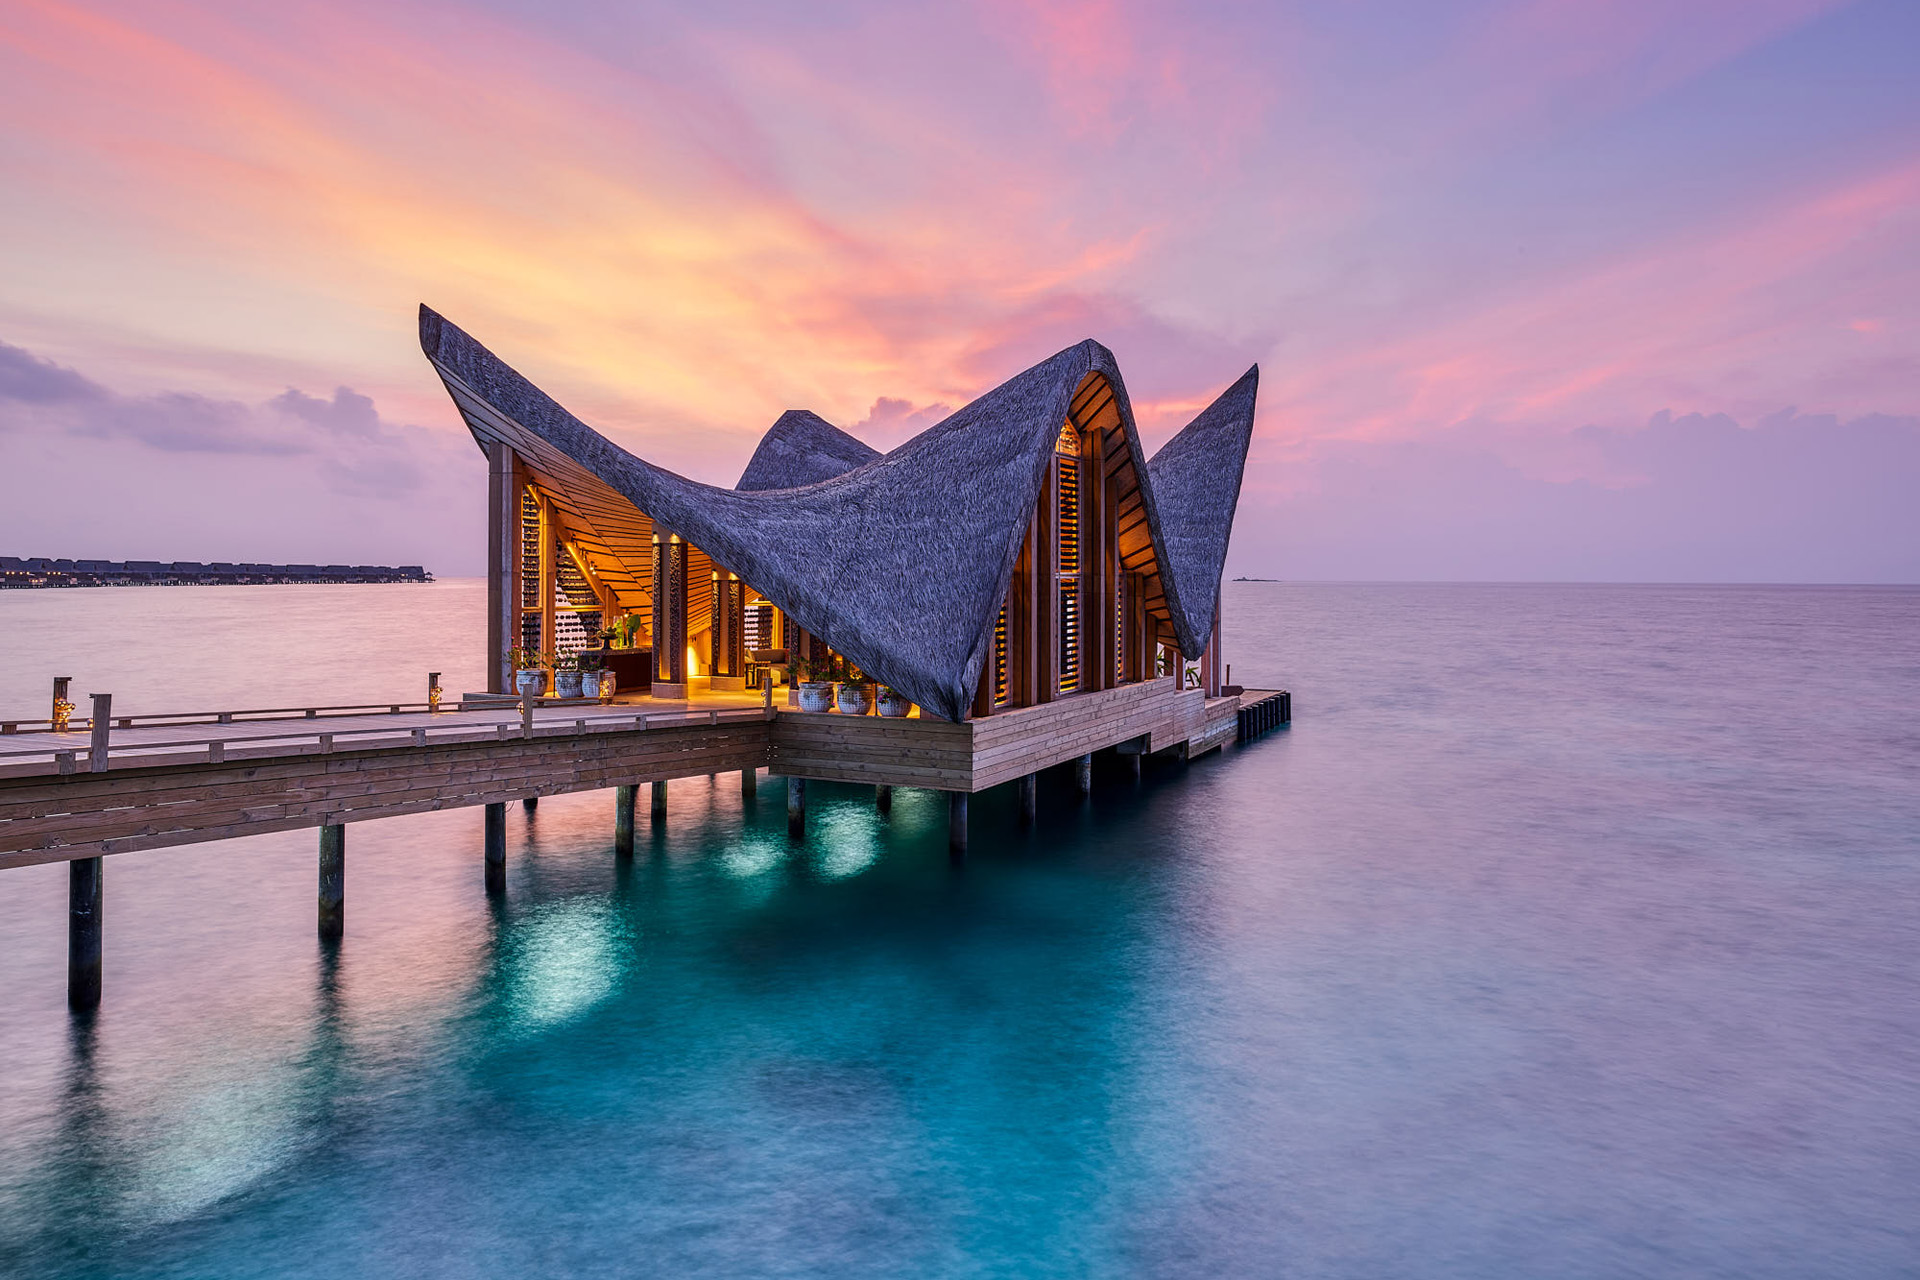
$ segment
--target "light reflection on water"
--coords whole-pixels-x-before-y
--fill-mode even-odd
[[[431,814],[349,828],[346,941],[335,951],[315,943],[312,832],[117,857],[107,864],[107,1000],[96,1020],[71,1025],[63,1008],[63,867],[0,874],[0,1275],[67,1276],[764,1275],[1902,1275],[1920,1255],[1920,1018],[1910,974],[1918,956],[1920,592],[1236,585],[1227,612],[1236,673],[1292,685],[1301,720],[1291,731],[1130,788],[1108,777],[1089,806],[1051,784],[1036,831],[1018,828],[1009,795],[976,797],[971,860],[948,866],[943,798],[903,789],[883,818],[864,789],[810,785],[808,840],[790,844],[779,783],[743,804],[733,775],[674,782],[664,832],[642,822],[632,862],[613,858],[610,792],[510,806],[507,898],[482,893],[478,811]],[[455,583],[430,593],[327,589],[323,612],[374,611],[395,669],[423,647],[409,626],[457,629],[478,594]],[[0,625],[65,645],[88,631],[55,625],[64,601],[7,594]],[[125,603],[197,634],[178,595],[148,590]],[[269,588],[274,616],[300,615],[315,598]],[[202,594],[244,630],[245,601]]]

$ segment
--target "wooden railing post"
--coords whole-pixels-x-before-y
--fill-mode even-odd
[[[74,707],[68,696],[72,677],[66,676],[54,677],[50,720],[51,730],[57,733],[69,731],[71,713]]]
[[[92,772],[105,772],[108,768],[109,737],[111,724],[111,694],[91,694],[92,709],[90,755],[90,768]]]

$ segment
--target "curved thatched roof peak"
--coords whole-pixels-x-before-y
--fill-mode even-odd
[[[1170,582],[1167,598],[1192,634],[1210,635],[1250,440],[1258,383],[1258,365],[1254,366],[1160,449],[1146,466],[1159,509],[1163,576]]]
[[[552,447],[651,518],[656,531],[676,533],[764,593],[794,622],[936,715],[964,720],[991,644],[994,615],[1008,588],[1021,542],[1035,511],[1061,426],[1088,375],[1101,374],[1110,384],[1127,447],[1136,460],[1143,455],[1113,353],[1091,339],[1068,348],[993,389],[885,455],[873,455],[849,471],[795,487],[726,489],[700,484],[636,457],[596,433],[457,327],[423,306],[420,319],[421,344],[476,436],[504,440],[520,449]],[[836,465],[861,445],[812,415],[788,415],[768,435],[779,435],[763,475],[801,475],[807,470],[806,441],[826,441],[825,458]],[[1206,602],[1203,611],[1181,604],[1163,558],[1162,575],[1180,649],[1198,655],[1209,631],[1213,587],[1194,582],[1186,594]],[[1142,506],[1153,545],[1165,545],[1148,468],[1140,468]],[[1176,466],[1175,491],[1182,491],[1183,468]],[[1231,466],[1237,495],[1240,458]]]
[[[841,475],[881,456],[878,451],[808,410],[788,410],[772,425],[760,442],[735,488],[750,491],[799,488]]]

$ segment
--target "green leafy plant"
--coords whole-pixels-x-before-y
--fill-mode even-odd
[[[574,672],[580,670],[580,656],[575,652],[555,654],[551,660],[551,667],[557,672]]]
[[[537,650],[519,647],[515,647],[509,650],[509,660],[515,668],[523,670],[545,669],[552,664],[546,655]]]

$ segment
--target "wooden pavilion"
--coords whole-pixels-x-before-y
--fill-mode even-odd
[[[925,717],[961,722],[1156,680],[1220,697],[1219,584],[1252,425],[1258,370],[1252,368],[1149,461],[1144,455],[1113,354],[1088,340],[1030,368],[884,456],[805,410],[785,413],[761,441],[736,488],[703,485],[642,461],[591,430],[457,327],[423,306],[421,343],[489,463],[489,691],[512,691],[511,648],[563,653],[587,647],[600,630],[620,626],[647,660],[638,682],[630,657],[619,684],[668,701],[743,689],[755,679],[804,658],[818,666],[837,654],[912,699]]]

